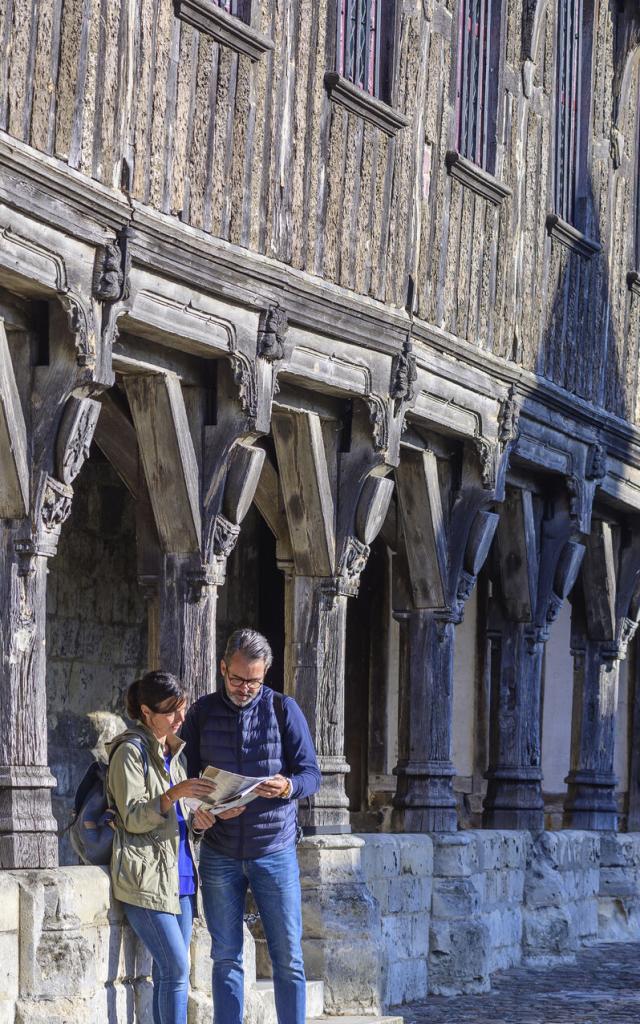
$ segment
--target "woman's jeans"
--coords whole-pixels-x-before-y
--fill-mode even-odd
[[[214,1017],[216,1024],[241,1024],[243,1016],[244,973],[243,968],[243,924],[246,890],[250,886],[258,908],[272,963],[276,1007],[279,1024],[304,1024],[306,988],[301,946],[302,930],[299,873],[295,847],[261,857],[242,861],[219,854],[203,843],[201,849],[199,868],[205,917],[212,940]]]
[[[123,903],[125,913],[131,927],[150,952],[153,960],[152,974],[153,984],[153,1024],[186,1024],[189,981],[189,950],[194,912],[195,896],[185,896],[180,898],[181,913],[177,915]]]

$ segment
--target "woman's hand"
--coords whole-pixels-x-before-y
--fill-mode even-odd
[[[212,791],[215,788],[212,782],[204,778],[194,778],[185,780],[174,785],[167,790],[165,795],[169,797],[173,804],[179,799],[189,798],[202,799],[206,798]]]
[[[215,822],[215,816],[209,811],[205,810],[198,808],[200,809],[195,810],[193,816],[193,827],[197,832],[202,833],[212,827]]]
[[[212,783],[208,780],[203,778],[193,778],[185,780],[170,787],[161,797],[161,809],[163,814],[167,813],[171,805],[179,799],[188,798],[203,799],[209,795],[214,787]]]

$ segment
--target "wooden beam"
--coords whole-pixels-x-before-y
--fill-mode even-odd
[[[111,393],[106,391],[100,398],[102,409],[94,435],[96,443],[111,464],[134,499],[138,498],[139,486],[139,465],[138,444],[134,425]]]
[[[314,412],[273,413],[273,431],[286,516],[289,528],[296,574],[306,576],[332,576],[335,570],[335,505],[331,487],[320,417]]]
[[[27,432],[3,320],[0,319],[0,519],[24,518],[29,512],[29,473]]]
[[[532,495],[528,489],[509,489],[502,507],[497,532],[501,585],[507,617],[517,622],[533,622],[536,614],[538,583],[538,552]]]
[[[162,547],[165,552],[184,554],[200,551],[201,529],[199,473],[198,466],[179,380],[174,374],[158,374],[126,377],[125,385],[138,440],[141,459]]]
[[[412,593],[415,607],[421,609],[444,609],[447,603],[448,554],[436,456],[431,450],[406,450],[396,471],[398,503],[407,552],[407,560]]]

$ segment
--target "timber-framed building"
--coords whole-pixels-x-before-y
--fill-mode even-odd
[[[354,832],[402,853],[401,837],[422,837],[438,854],[428,874],[435,891],[448,877],[441,853],[505,839],[526,859],[527,843],[562,844],[565,829],[595,865],[607,842],[640,829],[640,663],[633,640],[640,617],[640,12],[631,0],[0,0],[0,867],[19,873],[71,861],[57,834],[90,754],[119,728],[124,686],[143,668],[161,666],[183,676],[194,698],[216,687],[216,651],[230,629],[247,623],[270,635],[276,655],[271,684],[296,696],[310,723],[322,769],[322,788],[302,817],[314,851],[355,850]],[[425,961],[401,998],[426,994],[426,969],[447,990],[432,939],[401,962]],[[593,900],[623,897],[594,883]],[[313,962],[330,979],[330,954]],[[639,845],[624,868],[640,866]],[[625,897],[640,900],[636,877]]]

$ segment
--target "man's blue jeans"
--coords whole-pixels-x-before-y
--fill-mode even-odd
[[[306,991],[301,945],[302,931],[299,873],[295,847],[261,857],[242,861],[219,854],[203,842],[201,850],[199,867],[205,916],[212,939],[214,1017],[216,1024],[241,1024],[243,1018],[244,986],[243,957],[243,923],[246,891],[249,885],[258,908],[272,963],[276,1007],[279,1024],[304,1024]]]
[[[180,897],[181,915],[176,915],[123,903],[124,910],[130,925],[149,951],[153,959],[152,973],[153,985],[153,1024],[186,1024],[189,983],[189,955],[195,900],[195,896]]]

